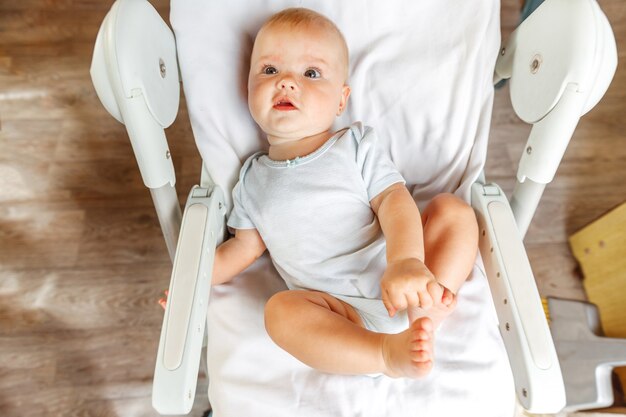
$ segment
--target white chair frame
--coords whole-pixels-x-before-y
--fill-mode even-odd
[[[480,225],[480,251],[484,262],[506,349],[513,372],[517,396],[524,408],[535,413],[559,412],[566,404],[565,390],[559,362],[532,271],[522,242],[545,187],[553,178],[580,117],[596,105],[606,91],[615,73],[617,58],[615,41],[610,25],[595,0],[547,0],[515,30],[502,50],[495,69],[494,82],[510,78],[512,104],[519,117],[533,126],[520,160],[515,189],[509,200],[497,184],[487,183],[483,175],[472,187],[472,203]],[[98,96],[109,113],[126,126],[145,185],[150,189],[173,266],[172,276],[156,362],[153,391],[153,406],[162,414],[187,414],[193,405],[206,324],[214,250],[224,237],[226,209],[222,191],[203,168],[200,184],[192,189],[182,214],[177,200],[174,171],[164,131],[173,121],[178,111],[180,88],[174,35],[147,0],[118,0],[104,19],[96,41],[91,72]]]

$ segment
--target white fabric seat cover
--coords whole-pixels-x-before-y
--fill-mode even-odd
[[[176,37],[184,90],[196,143],[214,181],[224,188],[229,199],[242,162],[254,152],[268,147],[248,112],[246,93],[247,74],[253,38],[263,21],[273,13],[287,7],[300,6],[316,10],[331,18],[345,35],[350,51],[351,66],[349,83],[353,91],[346,111],[336,123],[337,129],[359,120],[374,127],[421,208],[438,192],[453,192],[468,200],[470,187],[484,166],[493,100],[492,74],[500,43],[498,0],[463,2],[451,0],[423,1],[328,0],[306,1],[272,0],[226,2],[202,0],[172,0],[171,19]],[[208,340],[209,396],[216,417],[255,416],[500,416],[512,415],[515,403],[513,383],[486,280],[479,263],[460,292],[457,309],[435,334],[435,368],[427,378],[416,380],[329,375],[312,370],[275,346],[264,330],[263,305],[273,293],[286,288],[266,255],[231,283],[213,288],[209,308]]]

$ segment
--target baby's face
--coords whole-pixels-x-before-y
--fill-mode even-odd
[[[346,58],[339,40],[335,34],[316,28],[293,28],[282,24],[263,28],[257,36],[251,58],[251,65],[248,83],[248,101],[252,117],[267,135],[271,145],[300,139],[328,131],[331,127],[334,120],[344,109],[349,95],[349,88],[345,85],[346,69]]]

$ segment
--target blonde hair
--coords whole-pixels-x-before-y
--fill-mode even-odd
[[[319,27],[332,33],[336,36],[340,43],[344,60],[344,64],[347,78],[349,59],[349,51],[344,36],[336,25],[329,19],[323,15],[307,8],[287,8],[271,16],[263,25],[261,30],[268,27],[284,25],[292,28],[301,27]]]

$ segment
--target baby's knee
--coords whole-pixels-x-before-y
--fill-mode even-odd
[[[473,208],[462,199],[450,193],[443,193],[434,197],[431,201],[428,208],[431,216],[435,216],[439,218],[444,219],[452,223],[459,222],[467,224],[476,223],[476,217]]]
[[[284,310],[286,309],[289,302],[289,297],[288,295],[289,291],[282,291],[273,295],[267,302],[264,308],[266,324],[269,318],[274,319],[274,318],[284,314]]]
[[[290,316],[294,311],[298,302],[298,296],[294,291],[286,290],[274,294],[267,302],[265,306],[264,313],[265,326],[267,331],[270,336],[278,332],[281,324],[287,321]]]

